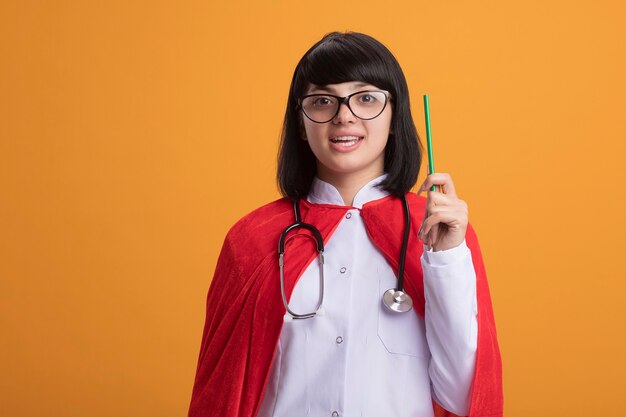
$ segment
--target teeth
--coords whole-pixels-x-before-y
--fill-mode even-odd
[[[360,137],[356,136],[338,136],[331,139],[331,140],[335,141],[348,140],[356,140]]]
[[[343,145],[349,146],[357,142],[360,138],[361,137],[355,136],[339,136],[337,137],[329,139],[334,143],[340,143]]]

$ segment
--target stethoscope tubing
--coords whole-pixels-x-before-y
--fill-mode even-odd
[[[289,314],[294,319],[302,319],[311,318],[317,315],[321,311],[321,307],[323,303],[324,289],[324,243],[321,234],[317,228],[310,224],[302,222],[299,205],[299,199],[294,199],[294,209],[296,221],[285,229],[281,234],[278,245],[281,293],[284,306]],[[291,231],[300,228],[304,228],[310,230],[314,236],[305,235],[315,241],[318,252],[318,259],[320,274],[319,273],[320,289],[317,305],[314,313],[300,314],[295,312],[290,309],[285,290],[284,281],[284,257],[285,251],[286,235]]]
[[[317,315],[322,315],[323,311],[322,307],[324,295],[324,243],[321,234],[317,228],[310,224],[302,222],[299,205],[299,199],[295,198],[293,202],[294,204],[295,222],[284,229],[280,236],[278,244],[279,266],[281,292],[282,300],[288,314],[285,317],[286,320],[293,319],[302,319],[311,318]],[[285,290],[284,269],[285,258],[284,260],[286,238],[287,234],[291,231],[300,228],[305,228],[312,232],[313,236],[309,235],[304,235],[315,240],[318,253],[320,288],[318,300],[314,313],[299,314],[290,309]],[[409,235],[410,233],[410,212],[407,198],[404,194],[402,197],[405,224],[401,252],[399,262],[397,287],[388,290],[383,294],[382,301],[385,306],[391,311],[398,313],[410,311],[413,305],[411,297],[404,292],[404,274]]]

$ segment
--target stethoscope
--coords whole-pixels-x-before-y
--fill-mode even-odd
[[[322,236],[318,229],[314,226],[310,224],[302,222],[299,205],[299,199],[294,199],[294,203],[295,223],[284,229],[279,239],[278,246],[281,291],[283,303],[287,312],[284,319],[287,321],[295,319],[305,319],[317,316],[323,316],[325,312],[322,306],[324,293],[324,245]],[[303,314],[296,313],[290,309],[285,292],[284,279],[284,257],[285,251],[286,235],[291,231],[300,228],[304,228],[310,230],[313,235],[305,235],[315,241],[318,253],[320,291],[317,305],[314,312]],[[405,226],[398,270],[397,288],[392,288],[388,290],[383,294],[382,299],[383,304],[392,312],[401,313],[407,312],[411,310],[413,306],[413,302],[410,296],[403,291],[404,274],[404,270],[410,227],[410,216],[408,203],[406,196],[402,196],[405,219]]]

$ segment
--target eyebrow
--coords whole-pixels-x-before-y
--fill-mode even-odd
[[[336,93],[335,89],[331,87],[323,86],[312,85],[312,87],[309,91],[309,94],[310,93],[317,90],[319,91],[323,91],[332,93]],[[371,84],[362,82],[357,82],[353,87],[357,88],[365,86],[371,86]]]

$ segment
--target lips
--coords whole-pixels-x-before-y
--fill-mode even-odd
[[[361,136],[352,134],[342,134],[340,135],[336,135],[330,138],[329,139],[331,148],[338,152],[350,152],[358,148],[365,136]]]
[[[347,135],[343,135],[345,136],[338,136],[331,138],[330,139],[331,142],[340,146],[344,146],[347,147],[351,146],[355,144],[364,138],[363,136]]]

